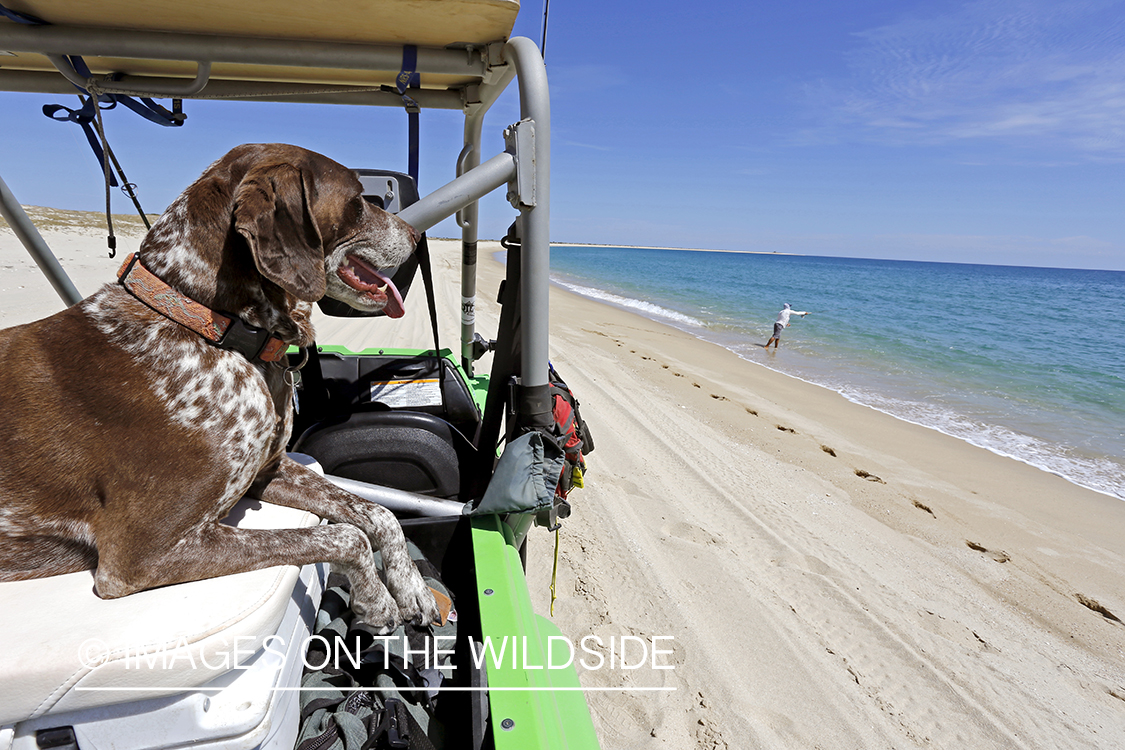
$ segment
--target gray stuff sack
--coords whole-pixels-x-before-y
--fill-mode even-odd
[[[349,584],[343,575],[330,573],[306,656],[300,696],[301,714],[297,750],[364,750],[388,747],[432,750],[443,747],[444,728],[434,714],[441,694],[435,689],[453,676],[451,657],[443,654],[437,664],[422,663],[434,652],[433,639],[439,636],[442,650],[452,649],[456,641],[456,614],[449,591],[440,580],[437,571],[422,555],[419,549],[408,540],[409,553],[438,600],[445,624],[437,626],[400,625],[385,641],[360,626],[352,627]],[[376,564],[382,569],[380,554],[375,552]],[[410,659],[403,658],[406,647],[410,649]]]
[[[473,508],[471,503],[465,505],[465,515],[478,515],[535,512],[551,508],[564,463],[564,456],[559,448],[536,431],[531,431],[520,436],[505,446],[490,482],[477,507]]]

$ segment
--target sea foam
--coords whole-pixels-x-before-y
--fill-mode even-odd
[[[556,283],[572,292],[600,301],[637,311],[647,316],[651,316],[696,328],[705,328],[706,324],[697,318],[642,300],[629,298],[594,288],[554,279]]]

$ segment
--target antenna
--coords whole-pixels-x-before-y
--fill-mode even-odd
[[[545,44],[547,32],[549,7],[550,0],[544,0],[543,23],[540,47],[541,56],[545,58]]]

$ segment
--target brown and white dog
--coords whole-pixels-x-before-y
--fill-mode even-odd
[[[161,216],[115,283],[57,315],[0,333],[0,582],[94,569],[97,595],[111,599],[149,588],[283,564],[333,563],[351,579],[353,611],[365,622],[385,632],[404,619],[430,623],[440,617],[432,595],[408,555],[401,526],[389,511],[345,492],[285,456],[292,425],[292,393],[286,373],[285,347],[312,343],[311,306],[325,294],[363,310],[402,315],[402,299],[379,270],[398,265],[413,252],[418,234],[406,223],[363,200],[357,176],[329,158],[291,145],[240,145],[210,167]],[[219,523],[242,497],[308,510],[335,523],[306,529],[246,530]],[[381,549],[388,585],[380,583],[371,547]]]

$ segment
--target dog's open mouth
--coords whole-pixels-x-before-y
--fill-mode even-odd
[[[389,277],[354,255],[346,255],[344,264],[338,268],[337,275],[345,284],[361,293],[375,302],[384,304],[383,311],[390,318],[400,318],[405,314],[404,304],[399,291]]]

